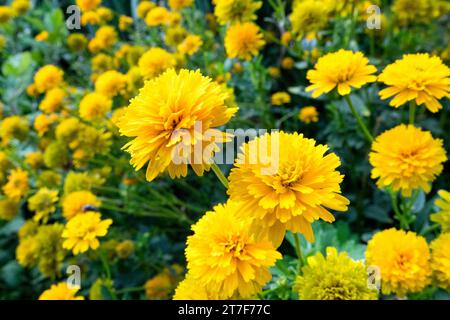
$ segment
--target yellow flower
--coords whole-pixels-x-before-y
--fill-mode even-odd
[[[88,11],[83,13],[81,17],[81,24],[84,26],[91,24],[92,25],[98,25],[101,21],[101,19],[99,15],[96,11]]]
[[[329,16],[330,10],[323,2],[315,0],[306,0],[301,2],[300,2],[293,7],[293,11],[290,16],[290,20],[292,25],[292,29],[293,33],[301,37],[311,32],[316,32],[322,30],[327,24],[329,20]]]
[[[68,150],[66,146],[62,144],[58,141],[52,141],[46,148],[44,154],[44,161],[47,167],[56,169],[57,168],[61,168],[67,165],[70,159]]]
[[[337,87],[339,95],[344,96],[351,93],[351,88],[360,88],[366,84],[371,82],[375,82],[377,78],[372,74],[376,72],[376,68],[372,65],[368,65],[369,61],[361,52],[354,52],[342,49],[336,52],[327,54],[319,59],[313,70],[309,70],[307,74],[307,79],[313,84],[306,88],[307,92],[313,91],[312,95],[315,99],[325,93],[328,93]]]
[[[206,287],[208,291],[217,293],[219,299],[239,298],[248,299],[260,292],[262,287],[271,279],[269,268],[275,264],[276,260],[281,259],[281,254],[275,250],[271,242],[265,239],[261,238],[250,232],[251,219],[249,217],[243,218],[237,218],[239,207],[235,202],[228,202],[227,204],[214,207],[214,211],[207,212],[192,228],[195,233],[187,238],[186,257],[189,274],[198,284],[200,288]]]
[[[77,147],[79,143],[78,136],[81,126],[80,122],[77,118],[71,117],[60,122],[56,128],[55,136],[58,141],[71,147],[72,149]]]
[[[299,113],[299,120],[307,124],[311,123],[312,122],[318,122],[319,118],[319,114],[316,108],[317,107],[312,106],[302,107]]]
[[[116,247],[115,249],[118,257],[121,259],[125,259],[132,255],[134,251],[135,246],[133,241],[131,240],[127,240],[120,242]]]
[[[241,24],[237,23],[229,27],[226,33],[225,40],[225,47],[228,58],[236,58],[248,60],[251,60],[252,57],[258,55],[259,51],[265,44],[265,42],[259,28],[256,24],[249,22]]]
[[[411,125],[406,126],[402,124],[385,132],[376,138],[372,145],[372,149],[369,155],[369,161],[373,167],[371,175],[373,179],[378,179],[377,184],[379,188],[391,187],[395,191],[401,191],[404,196],[411,196],[413,190],[421,189],[428,193],[431,188],[431,183],[439,176],[443,169],[443,164],[447,159],[442,140],[433,138],[430,132],[422,130]]]
[[[276,78],[280,77],[281,73],[280,69],[276,67],[269,67],[268,69],[268,73],[271,77]]]
[[[62,205],[63,215],[68,221],[77,215],[81,214],[89,210],[96,209],[101,206],[101,201],[97,199],[95,195],[89,191],[76,191],[68,194],[64,199]]]
[[[88,41],[84,34],[80,33],[73,33],[68,36],[67,41],[67,45],[71,51],[76,52],[82,51],[86,48]]]
[[[110,70],[105,72],[99,76],[95,82],[95,89],[98,93],[103,95],[107,97],[113,97],[122,93],[125,89],[127,80],[125,75],[119,72],[114,70]]]
[[[95,9],[99,6],[102,1],[103,0],[76,0],[76,5],[79,6],[82,11],[91,11]]]
[[[203,43],[202,39],[199,36],[195,35],[188,35],[177,47],[178,52],[182,54],[186,54],[190,56],[194,54],[199,50]]]
[[[176,63],[175,57],[172,54],[161,48],[152,48],[143,54],[138,63],[140,72],[142,76],[146,79],[150,79],[155,77],[162,73],[167,69],[174,67]]]
[[[233,24],[237,22],[246,22],[255,20],[257,18],[255,13],[262,5],[262,1],[246,0],[215,0],[214,3],[215,4],[214,13],[218,21],[222,26],[228,23]]]
[[[114,14],[112,10],[106,7],[100,7],[95,10],[96,12],[99,16],[102,23],[107,23],[113,19],[114,18]]]
[[[147,298],[151,300],[161,300],[168,299],[171,295],[178,282],[180,277],[181,271],[178,266],[173,267],[164,269],[163,271],[147,281],[144,285],[145,290]]]
[[[63,104],[66,94],[65,90],[62,89],[58,87],[55,88],[51,89],[46,93],[46,94],[44,98],[39,105],[39,109],[43,111],[45,113],[52,113],[58,111]]]
[[[217,300],[218,295],[213,292],[208,292],[206,288],[202,286],[199,286],[198,282],[194,278],[189,275],[187,275],[185,279],[179,283],[175,291],[173,298],[173,300]]]
[[[382,99],[386,99],[395,96],[390,103],[390,105],[397,108],[410,101],[414,101],[418,106],[423,104],[432,112],[436,112],[443,108],[439,101],[440,99],[450,97],[450,69],[442,61],[439,57],[430,57],[429,54],[407,54],[401,59],[386,67],[379,77],[379,81],[384,83],[390,87],[379,92]]]
[[[402,230],[398,230],[392,228],[376,233],[368,243],[366,254],[366,265],[380,268],[381,280],[381,287],[383,294],[395,294],[401,298],[408,294],[422,291],[431,282],[430,253],[426,240],[422,237],[411,231],[406,232]]]
[[[41,32],[35,36],[35,40],[39,42],[42,42],[48,39],[49,36],[49,32],[47,31],[43,31]]]
[[[146,14],[145,19],[145,23],[149,26],[157,26],[167,24],[169,20],[170,12],[164,7],[157,6],[157,7],[150,9],[150,11]]]
[[[431,267],[433,271],[434,276],[438,283],[439,287],[440,287],[448,291],[450,291],[450,233],[443,233],[430,244],[431,252]]]
[[[289,70],[293,68],[295,63],[295,61],[290,57],[286,57],[282,59],[281,63],[281,67],[284,69]]]
[[[17,215],[19,211],[19,204],[18,200],[10,199],[6,198],[4,199],[0,199],[0,220],[9,220],[7,221],[14,219]]]
[[[51,288],[46,290],[39,296],[39,300],[84,300],[84,297],[80,296],[76,296],[77,292],[78,292],[79,288],[75,287],[76,288],[69,288],[67,282],[60,282],[62,283],[55,284],[50,287]],[[77,0],[78,3],[79,0]]]
[[[175,10],[180,10],[187,7],[191,6],[193,4],[193,0],[168,0],[169,7]]]
[[[108,97],[104,95],[99,93],[94,92],[88,94],[81,99],[79,109],[80,117],[86,120],[93,120],[105,117],[106,113],[110,111],[112,106],[112,101]]]
[[[340,184],[343,180],[343,176],[336,169],[341,164],[337,155],[333,153],[325,155],[329,147],[325,145],[316,145],[316,140],[304,138],[303,134],[277,132],[259,137],[243,145],[229,177],[229,188],[228,193],[232,201],[240,201],[243,208],[239,214],[243,217],[251,217],[254,222],[253,226],[256,232],[268,234],[269,239],[278,247],[281,243],[287,230],[302,233],[308,241],[314,241],[314,236],[311,224],[316,220],[321,219],[331,223],[336,218],[327,210],[346,211],[349,201],[341,195]]]
[[[395,17],[401,25],[406,25],[414,23],[429,23],[439,16],[439,9],[437,5],[438,1],[434,0],[395,0],[392,5],[392,11]]]
[[[38,251],[38,243],[34,237],[27,237],[20,240],[18,245],[16,248],[16,258],[19,264],[24,267],[32,267],[38,263],[39,258],[37,255]]]
[[[95,187],[99,187],[104,183],[103,178],[99,177],[98,175],[91,172],[76,172],[70,171],[67,175],[64,182],[64,194],[67,195],[70,193],[77,191],[81,191],[86,190],[90,191]]]
[[[34,81],[36,86],[37,91],[41,93],[48,91],[61,85],[63,81],[64,72],[59,68],[53,65],[46,65],[38,70],[34,77]]]
[[[124,31],[128,29],[133,23],[133,18],[128,16],[122,15],[119,18],[119,30]]]
[[[8,182],[4,185],[2,189],[7,197],[13,200],[20,200],[27,192],[29,188],[28,177],[28,173],[22,169],[18,168],[11,171],[8,177]]]
[[[440,190],[438,193],[440,197],[440,198],[435,201],[435,205],[439,207],[442,211],[435,213],[430,216],[431,221],[438,223],[441,227],[443,232],[445,233],[450,232],[450,192],[444,190]]]
[[[21,15],[25,13],[30,9],[31,5],[31,4],[30,0],[15,0],[11,3],[11,7],[14,11],[16,15]]]
[[[289,104],[291,102],[291,98],[289,94],[286,92],[277,92],[273,94],[272,93],[271,100],[272,105],[276,106],[280,106],[285,104]]]
[[[0,6],[0,25],[8,22],[13,17],[14,13],[14,12],[11,7],[7,6]]]
[[[76,215],[68,221],[62,234],[62,239],[64,237],[63,248],[71,250],[75,256],[76,255],[88,251],[89,249],[96,250],[100,244],[97,238],[105,236],[107,234],[109,226],[113,223],[111,219],[101,220],[101,215],[97,212],[89,212],[81,213]]]
[[[2,35],[0,35],[0,54],[5,47],[7,42],[6,38]]]
[[[96,31],[95,36],[92,41],[96,42],[95,43],[96,49],[95,51],[99,50],[103,50],[111,48],[117,41],[118,37],[117,33],[114,28],[115,27],[109,26],[102,26]]]
[[[44,161],[42,152],[38,151],[34,152],[30,152],[26,154],[25,159],[25,163],[29,165],[34,169],[40,168],[43,165]]]
[[[44,187],[51,188],[55,189],[60,187],[61,183],[61,175],[54,171],[50,170],[45,170],[40,173],[37,179],[36,186],[40,188]]]
[[[26,139],[29,131],[28,122],[26,118],[19,116],[12,116],[5,118],[1,121],[0,126],[0,136],[4,145],[9,144],[10,140],[14,138],[22,141]]]
[[[51,190],[47,188],[41,188],[32,196],[28,200],[28,206],[29,210],[35,212],[33,219],[38,222],[42,220],[44,224],[47,222],[50,214],[54,212],[56,209],[55,203],[56,204],[58,200],[58,190]]]
[[[156,4],[150,1],[142,1],[138,4],[137,9],[137,14],[139,18],[144,19],[149,11],[155,7],[156,5]]]
[[[137,97],[132,100],[124,115],[119,123],[120,134],[135,138],[123,147],[131,154],[131,163],[138,171],[149,161],[146,173],[147,180],[151,181],[163,172],[167,170],[172,178],[179,177],[187,175],[187,164],[189,163],[197,175],[202,175],[205,169],[209,169],[209,161],[217,148],[217,144],[227,140],[227,136],[214,128],[224,125],[237,112],[237,108],[228,108],[225,104],[228,95],[221,86],[204,76],[198,71],[181,70],[178,75],[172,68],[156,79],[147,81]],[[203,155],[194,159],[195,153],[193,149],[199,144],[203,147]],[[192,146],[187,152],[183,146]]]
[[[367,278],[366,268],[362,262],[355,261],[350,258],[346,252],[338,253],[335,247],[328,247],[326,250],[326,258],[320,252],[313,256],[307,258],[307,265],[302,268],[302,275],[297,277],[295,287],[298,291],[300,300],[376,300],[378,296],[378,289],[369,289],[367,283]]]

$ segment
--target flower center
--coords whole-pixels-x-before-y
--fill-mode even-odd
[[[235,236],[230,239],[226,242],[222,243],[225,252],[230,254],[234,257],[240,257],[245,256],[245,244],[243,240],[238,236]]]

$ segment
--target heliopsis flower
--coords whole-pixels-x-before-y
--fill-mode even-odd
[[[430,254],[426,239],[410,231],[406,232],[402,230],[398,230],[392,228],[376,233],[368,243],[366,254],[366,264],[369,266],[375,266],[380,269],[381,279],[381,287],[383,294],[395,294],[400,297],[423,290],[431,282]]]
[[[52,168],[54,169],[63,167],[67,165],[70,160],[69,151],[65,145],[58,141],[52,141],[46,148],[44,154],[44,162],[48,168]]]
[[[152,48],[143,54],[138,63],[140,72],[142,76],[146,79],[150,79],[160,74],[166,70],[175,66],[176,62],[175,58],[172,54],[161,48]]]
[[[100,50],[102,50],[110,48],[117,42],[118,36],[116,30],[111,26],[102,26],[96,31],[94,39],[96,40]]]
[[[440,287],[448,291],[450,291],[450,233],[443,233],[430,244],[431,252],[431,266],[433,273],[435,279]]]
[[[172,267],[164,269],[163,271],[147,281],[144,285],[145,290],[147,298],[151,300],[164,300],[169,298],[173,292],[179,282],[182,275],[182,270],[176,265]]]
[[[255,20],[257,17],[255,13],[262,5],[262,1],[246,0],[215,0],[214,2],[215,6],[214,10],[214,14],[217,18],[218,22],[223,25],[228,23],[233,24],[237,22],[246,22]]]
[[[85,212],[90,210],[94,210],[98,209],[101,205],[101,201],[97,199],[97,197],[89,191],[85,190],[83,191],[76,191],[68,194],[64,199],[62,204],[63,212],[64,217],[69,220],[77,215]]]
[[[73,192],[80,191],[85,191],[83,190],[89,191],[93,189],[94,187],[98,187],[102,185],[104,181],[103,178],[99,177],[98,175],[91,172],[76,172],[70,171],[67,175],[64,182],[64,194],[67,195]]]
[[[431,221],[437,223],[441,226],[442,232],[446,233],[450,231],[450,192],[444,190],[440,190],[438,193],[440,197],[440,198],[435,201],[435,205],[441,209],[441,211],[433,214],[430,217]]]
[[[295,61],[290,57],[286,57],[282,59],[281,63],[281,67],[284,69],[289,70],[293,68],[295,64]]]
[[[33,219],[38,222],[42,220],[44,224],[47,222],[50,214],[56,210],[56,204],[58,200],[58,190],[51,190],[47,188],[41,188],[32,196],[28,200],[28,206],[29,210],[35,212]]]
[[[439,16],[438,1],[432,0],[395,0],[392,5],[392,11],[395,17],[401,25],[407,25],[413,23],[430,23],[431,21]]]
[[[82,11],[91,11],[96,9],[100,4],[102,0],[76,0],[76,5],[79,6]]]
[[[29,188],[28,177],[28,173],[22,169],[18,168],[11,171],[8,177],[8,182],[4,185],[2,189],[7,197],[13,200],[18,200],[22,198],[27,192]]]
[[[60,187],[61,183],[61,175],[54,171],[50,170],[45,170],[41,172],[40,173],[36,183],[38,188],[41,188],[46,187],[52,189],[56,189]]]
[[[150,1],[140,1],[136,9],[137,14],[139,18],[144,19],[149,11],[157,5],[154,2]]]
[[[165,7],[158,6],[149,10],[145,17],[145,23],[149,26],[157,26],[167,24],[169,19],[170,13]]]
[[[289,104],[291,101],[291,96],[286,92],[277,92],[273,94],[272,93],[271,100],[272,105],[277,106],[281,106],[285,104]]]
[[[47,31],[43,31],[41,32],[35,36],[35,40],[39,42],[42,42],[48,39],[49,36],[49,32]]]
[[[445,65],[439,57],[430,57],[429,54],[405,54],[403,58],[386,67],[379,77],[379,81],[388,85],[388,88],[380,91],[380,95],[383,100],[395,96],[391,101],[390,105],[397,108],[410,101],[414,101],[418,105],[425,104],[426,108],[432,112],[436,112],[443,108],[439,100],[450,97],[450,69]]]
[[[372,146],[372,150],[369,156],[369,161],[373,167],[371,175],[373,179],[378,179],[377,184],[379,188],[391,187],[395,191],[401,191],[404,196],[410,197],[413,190],[421,189],[428,193],[431,188],[431,183],[439,176],[443,169],[443,164],[447,159],[442,140],[433,138],[430,132],[422,130],[411,125],[406,126],[402,124],[385,132],[376,138]]]
[[[105,24],[111,21],[114,17],[114,13],[110,8],[106,7],[100,7],[95,10],[98,15],[99,15],[101,22],[101,23]]]
[[[11,7],[7,6],[0,6],[0,25],[8,22],[13,17],[14,13],[13,9]]]
[[[19,204],[18,200],[6,198],[4,199],[0,199],[0,220],[6,220],[8,221],[14,219],[17,215],[19,211]]]
[[[77,293],[80,288],[79,287],[69,288],[69,286],[67,282],[62,282],[57,284],[53,284],[50,288],[46,290],[39,296],[39,300],[84,300],[84,297],[80,296],[76,296]],[[78,3],[79,0],[77,0]]]
[[[99,15],[96,11],[88,11],[83,13],[81,17],[81,24],[84,26],[91,24],[89,25],[98,25],[101,21],[101,19]]]
[[[14,11],[16,15],[22,15],[27,12],[30,8],[31,7],[31,3],[30,0],[15,0],[11,3],[11,7]]]
[[[63,248],[72,250],[73,254],[75,255],[86,252],[90,249],[95,250],[99,247],[100,243],[97,238],[102,237],[106,235],[109,227],[113,221],[110,219],[101,220],[101,213],[88,211],[89,212],[81,213],[76,215],[68,221],[62,234],[62,239],[64,237]]]
[[[193,4],[193,0],[168,0],[169,7],[175,10],[180,10],[187,7],[191,6]]]
[[[228,192],[231,200],[241,202],[240,216],[252,218],[255,231],[267,234],[270,240],[278,247],[281,243],[287,230],[302,233],[308,241],[314,241],[314,236],[311,224],[316,220],[321,219],[331,223],[336,218],[327,210],[346,211],[349,201],[341,195],[340,184],[343,180],[343,176],[335,169],[340,166],[340,159],[333,153],[326,154],[328,150],[327,145],[317,145],[315,140],[306,138],[301,134],[290,134],[282,132],[277,132],[259,137],[243,145],[229,177],[229,188]]]
[[[31,236],[32,237],[27,237],[20,239],[18,246],[16,248],[16,257],[17,261],[21,266],[25,267],[30,268],[37,264],[39,257],[37,256],[38,252],[38,244],[35,238]]]
[[[77,52],[82,51],[86,48],[88,41],[84,34],[80,33],[72,33],[68,36],[67,41],[67,45],[72,52]]]
[[[319,118],[319,114],[315,106],[308,106],[300,109],[299,116],[299,120],[304,123],[308,124],[312,122],[318,122]]]
[[[119,30],[124,31],[128,29],[133,23],[133,18],[129,16],[123,15],[122,14],[119,18]]]
[[[66,91],[58,87],[48,90],[44,98],[39,105],[39,109],[43,111],[45,113],[52,113],[58,111],[62,105],[65,97],[66,97]]]
[[[313,91],[312,96],[316,98],[325,93],[328,93],[337,88],[339,95],[343,96],[350,94],[352,88],[360,88],[364,85],[371,82],[375,82],[377,78],[372,74],[376,72],[375,66],[369,64],[369,60],[360,52],[355,52],[342,49],[336,52],[327,54],[319,59],[313,70],[309,70],[307,74],[307,78],[312,84],[306,88],[307,92]]]
[[[297,277],[295,286],[301,300],[376,300],[378,296],[378,290],[369,288],[367,284],[368,274],[367,276],[366,268],[362,262],[352,260],[345,251],[340,253],[333,247],[326,248],[326,258],[319,252],[313,256],[307,258],[307,265],[302,268],[302,274]]]
[[[112,106],[112,100],[105,95],[95,92],[88,94],[81,99],[79,109],[80,117],[86,120],[92,120],[99,119],[105,117],[106,113],[110,111]]]
[[[24,162],[29,165],[34,169],[38,169],[39,168],[43,165],[44,161],[42,152],[38,151],[34,151],[36,152],[30,152],[25,155],[25,159]]]
[[[214,300],[218,299],[216,294],[213,292],[208,292],[206,288],[202,286],[199,286],[198,282],[192,277],[188,274],[184,280],[179,283],[175,291],[173,298],[173,300]]]
[[[268,69],[268,73],[271,77],[276,78],[280,77],[281,73],[281,70],[277,67],[269,67]]]
[[[237,218],[239,207],[236,203],[228,202],[227,204],[214,207],[214,211],[207,212],[192,228],[195,233],[187,238],[186,257],[190,277],[197,282],[200,288],[205,287],[209,291],[217,293],[219,299],[239,298],[248,299],[260,292],[262,287],[271,279],[269,268],[275,264],[276,260],[281,259],[281,254],[277,252],[270,241],[258,237],[250,231],[251,220],[249,217],[243,218]]]
[[[108,97],[113,97],[120,94],[125,90],[127,82],[126,76],[119,72],[114,70],[110,70],[100,75],[97,79],[95,83],[95,91]]]
[[[226,33],[225,40],[225,47],[228,58],[236,58],[248,60],[251,60],[252,57],[258,55],[259,51],[265,44],[265,42],[259,28],[256,24],[248,22],[243,24],[237,23],[229,27]]]
[[[26,139],[28,135],[29,129],[27,118],[19,116],[15,115],[16,116],[12,116],[2,119],[0,126],[0,136],[2,140],[3,145],[7,145],[12,138],[22,141]]]
[[[228,108],[225,102],[228,97],[227,93],[219,84],[212,82],[210,78],[204,76],[198,71],[181,70],[178,74],[172,68],[154,80],[147,81],[137,97],[132,100],[124,115],[118,124],[121,135],[135,138],[123,147],[131,154],[131,163],[138,171],[148,162],[146,174],[147,181],[151,181],[166,170],[172,178],[186,176],[188,163],[198,175],[202,175],[205,169],[209,169],[209,161],[217,148],[217,144],[228,140],[228,136],[215,129],[227,123],[232,116],[237,112],[237,108]],[[203,154],[199,156],[195,151],[196,146],[202,146]]]
[[[59,68],[53,65],[46,65],[38,70],[34,77],[34,82],[36,86],[37,91],[41,93],[48,91],[61,85],[63,81],[64,72]]]
[[[135,247],[134,242],[131,240],[126,240],[124,241],[123,241],[118,244],[117,245],[115,249],[118,257],[121,259],[125,259],[129,257],[133,254]]]
[[[329,18],[330,8],[320,1],[314,0],[306,0],[294,5],[292,14],[290,15],[290,19],[292,26],[292,31],[300,37],[311,32],[316,32],[321,30],[328,24]]]
[[[91,60],[91,67],[93,72],[103,72],[107,71],[112,70],[118,67],[118,62],[116,58],[103,53],[101,53],[94,56]]]
[[[178,52],[182,54],[186,54],[190,56],[194,54],[199,50],[203,43],[202,39],[199,36],[195,35],[188,35],[177,47]]]

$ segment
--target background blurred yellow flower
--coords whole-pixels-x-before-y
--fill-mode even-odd
[[[226,33],[225,40],[225,47],[228,58],[236,58],[248,60],[251,60],[252,57],[258,55],[259,51],[265,44],[265,42],[259,28],[256,24],[248,22],[243,24],[237,23],[229,27]]]

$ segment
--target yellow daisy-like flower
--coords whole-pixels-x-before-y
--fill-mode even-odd
[[[291,101],[291,96],[286,92],[277,92],[273,94],[272,93],[271,100],[272,105],[277,106],[281,106],[287,104],[289,104]]]
[[[27,192],[29,188],[28,177],[28,173],[20,168],[12,170],[8,177],[8,182],[4,185],[2,189],[7,197],[14,200],[18,200],[22,198]]]
[[[299,116],[299,120],[304,123],[308,124],[312,122],[318,122],[319,120],[319,114],[316,107],[312,106],[308,106],[300,109]]]
[[[143,54],[138,63],[140,72],[142,76],[146,79],[150,79],[155,77],[162,73],[167,69],[174,67],[176,64],[176,59],[172,54],[161,48],[152,48]]]
[[[261,291],[262,286],[266,284],[271,278],[269,268],[275,264],[276,260],[281,259],[281,254],[275,250],[271,242],[265,239],[256,236],[250,232],[251,219],[248,217],[243,219],[236,216],[240,208],[236,203],[228,202],[227,204],[215,206],[214,211],[207,212],[192,228],[194,235],[188,237],[186,251],[187,266],[190,275],[200,288],[205,287],[209,291],[217,293],[219,299],[242,298],[250,298]]]
[[[377,78],[372,74],[376,72],[375,66],[369,64],[369,60],[360,52],[355,53],[351,51],[341,49],[339,51],[325,55],[318,60],[313,70],[309,70],[307,74],[307,79],[311,82],[310,86],[306,88],[307,93],[313,91],[312,95],[315,99],[325,93],[328,93],[337,87],[338,93],[342,96],[350,94],[352,88],[360,88],[366,84],[371,82],[375,82]]]
[[[440,198],[435,201],[435,205],[439,207],[442,211],[435,213],[430,216],[431,221],[438,223],[441,227],[442,228],[442,232],[450,232],[450,192],[444,190],[440,190],[438,193],[440,197]]]
[[[157,26],[167,24],[169,21],[170,16],[170,12],[164,7],[163,7],[158,6],[153,8],[146,14],[145,19],[145,23],[149,26]]]
[[[13,17],[14,13],[13,9],[11,7],[7,6],[0,6],[0,25],[8,22]]]
[[[39,109],[43,111],[45,113],[52,113],[58,111],[63,104],[64,100],[66,96],[66,91],[61,88],[57,87],[47,91],[47,92],[44,98],[39,105]]]
[[[35,40],[39,42],[42,42],[48,39],[49,36],[49,32],[47,31],[43,31],[41,32],[35,36]]]
[[[28,206],[29,210],[35,212],[35,214],[32,219],[38,222],[42,220],[45,224],[47,222],[50,214],[56,210],[56,204],[58,200],[58,190],[51,190],[47,188],[41,188],[32,196],[28,200]]]
[[[376,233],[368,243],[366,254],[366,265],[380,267],[381,281],[381,287],[383,294],[395,294],[400,297],[423,290],[431,281],[430,252],[426,240],[422,237],[413,232],[407,232],[393,228]]]
[[[95,250],[99,247],[100,244],[98,238],[106,235],[109,227],[113,221],[110,219],[101,220],[101,215],[97,212],[87,212],[78,214],[68,221],[62,234],[62,238],[64,238],[63,247],[64,248],[72,251],[74,255],[86,252],[90,249]]]
[[[252,57],[258,55],[259,51],[265,44],[265,42],[259,28],[256,24],[249,22],[241,24],[237,23],[229,27],[226,33],[225,40],[225,47],[228,58],[236,58],[248,60],[251,60]]]
[[[328,150],[327,145],[316,145],[316,140],[304,138],[302,134],[278,132],[259,137],[243,145],[229,177],[229,188],[228,192],[231,200],[241,202],[243,208],[239,214],[243,217],[251,217],[254,223],[255,232],[265,233],[276,246],[280,245],[284,237],[286,230],[302,233],[308,241],[314,241],[314,236],[311,224],[316,220],[321,219],[332,223],[336,218],[327,210],[346,211],[349,201],[341,195],[340,184],[343,180],[343,176],[335,169],[340,166],[340,159],[333,152],[325,155]]]
[[[118,36],[116,30],[111,26],[102,26],[96,31],[95,36],[94,38],[98,45],[100,50],[102,50],[110,48],[117,42]]]
[[[178,52],[182,54],[186,54],[190,56],[194,54],[199,50],[203,43],[202,39],[199,36],[195,35],[188,35],[177,47]]]
[[[149,11],[155,7],[156,5],[154,2],[145,0],[146,1],[140,1],[136,9],[137,15],[139,18],[144,19]]]
[[[46,290],[39,296],[39,300],[84,300],[84,297],[80,296],[76,296],[76,295],[80,288],[74,287],[76,288],[69,288],[67,282],[62,282],[57,284],[53,284],[50,288]]]
[[[176,270],[171,270],[167,268],[152,278],[147,281],[144,285],[145,290],[147,298],[151,300],[165,300],[169,298],[180,279],[180,273]]]
[[[0,123],[0,136],[4,145],[6,145],[14,138],[22,141],[26,139],[28,135],[29,130],[28,123],[27,119],[25,117],[17,116],[11,116],[3,119]]]
[[[88,94],[82,98],[80,102],[79,111],[81,118],[88,120],[92,120],[101,118],[105,116],[107,112],[111,111],[112,103],[111,99],[104,95],[99,93],[94,92]]]
[[[173,298],[173,300],[218,300],[217,295],[212,292],[208,292],[205,287],[199,286],[198,281],[194,278],[189,275],[187,275],[185,279],[179,283],[175,291]]]
[[[385,132],[376,138],[372,145],[372,149],[369,155],[369,161],[373,167],[371,175],[373,179],[378,179],[377,184],[379,188],[391,187],[395,191],[401,191],[403,195],[409,197],[414,189],[421,189],[428,193],[431,188],[431,183],[439,176],[443,169],[443,164],[447,159],[442,140],[433,138],[430,132],[422,130],[411,125],[403,125],[403,124]]]
[[[124,92],[127,84],[127,79],[125,75],[119,72],[114,70],[110,70],[100,75],[95,82],[95,90],[99,93],[104,95],[107,97],[113,97],[120,94]]]
[[[439,15],[438,1],[434,0],[395,0],[392,5],[392,11],[395,17],[401,25],[408,25],[414,23],[430,23],[434,19],[438,17]]]
[[[379,77],[379,81],[384,83],[389,87],[379,92],[381,99],[386,99],[395,96],[391,101],[390,105],[397,108],[403,105],[409,101],[414,101],[418,105],[425,104],[426,108],[432,112],[438,112],[442,107],[440,99],[450,97],[450,68],[445,65],[439,57],[430,57],[429,54],[407,54],[401,59],[386,67]]]
[[[81,214],[93,208],[99,208],[101,205],[101,201],[97,199],[95,195],[89,191],[76,191],[67,195],[64,199],[62,204],[63,212],[64,217],[69,220],[79,214]]]
[[[30,0],[15,0],[11,3],[11,7],[14,11],[16,15],[22,15],[28,11],[31,7],[31,3]]]
[[[171,178],[187,176],[187,167],[189,163],[197,175],[202,175],[205,169],[208,170],[210,165],[209,161],[218,147],[216,143],[220,143],[228,140],[228,136],[215,129],[227,123],[233,115],[237,112],[237,108],[228,108],[225,100],[230,96],[219,84],[212,82],[210,78],[204,76],[198,71],[181,70],[178,74],[172,68],[157,78],[146,82],[139,95],[132,100],[121,120],[118,124],[121,134],[135,139],[123,146],[131,155],[131,163],[138,171],[148,162],[146,177],[149,182],[155,179],[158,175],[167,170]],[[196,146],[202,146],[203,155],[199,155],[195,150]]]
[[[337,249],[329,246],[326,250],[326,258],[320,252],[313,256],[307,258],[307,265],[302,268],[302,275],[297,277],[295,287],[298,291],[300,300],[376,300],[378,296],[378,290],[368,288],[366,268],[362,262],[352,260],[346,252],[338,253]]]
[[[443,233],[430,244],[431,252],[431,267],[435,278],[439,286],[444,289],[450,292],[450,237],[450,233]]]
[[[91,24],[89,25],[98,25],[101,21],[99,14],[95,11],[88,11],[83,13],[81,17],[81,24],[84,26]]]
[[[222,26],[228,23],[233,24],[237,22],[246,22],[255,20],[257,18],[255,12],[262,7],[262,1],[246,0],[214,0],[213,3],[215,4],[214,13],[218,21]]]
[[[184,8],[188,7],[192,5],[194,1],[192,0],[168,0],[169,7],[175,10],[180,10]]]
[[[330,10],[323,2],[315,0],[308,0],[297,3],[294,7],[290,18],[292,25],[292,29],[293,33],[301,37],[306,34],[312,32],[316,32],[322,30],[327,24],[329,20],[329,16]]]
[[[53,65],[46,65],[38,70],[34,77],[34,82],[36,86],[37,91],[41,93],[48,91],[61,85],[63,81],[64,72],[59,68]]]
[[[29,165],[34,169],[38,169],[39,168],[42,166],[44,161],[42,152],[40,151],[36,151],[34,152],[30,152],[25,155],[25,160],[24,162]]]
[[[124,31],[128,29],[133,23],[134,22],[132,17],[127,16],[123,15],[122,14],[119,18],[119,30]]]
[[[67,38],[67,45],[72,52],[77,52],[82,51],[86,48],[88,41],[85,35],[81,33],[71,33]]]
[[[0,220],[6,220],[8,221],[14,219],[17,215],[19,211],[19,204],[18,200],[10,199],[6,198],[4,199],[0,199]]]

